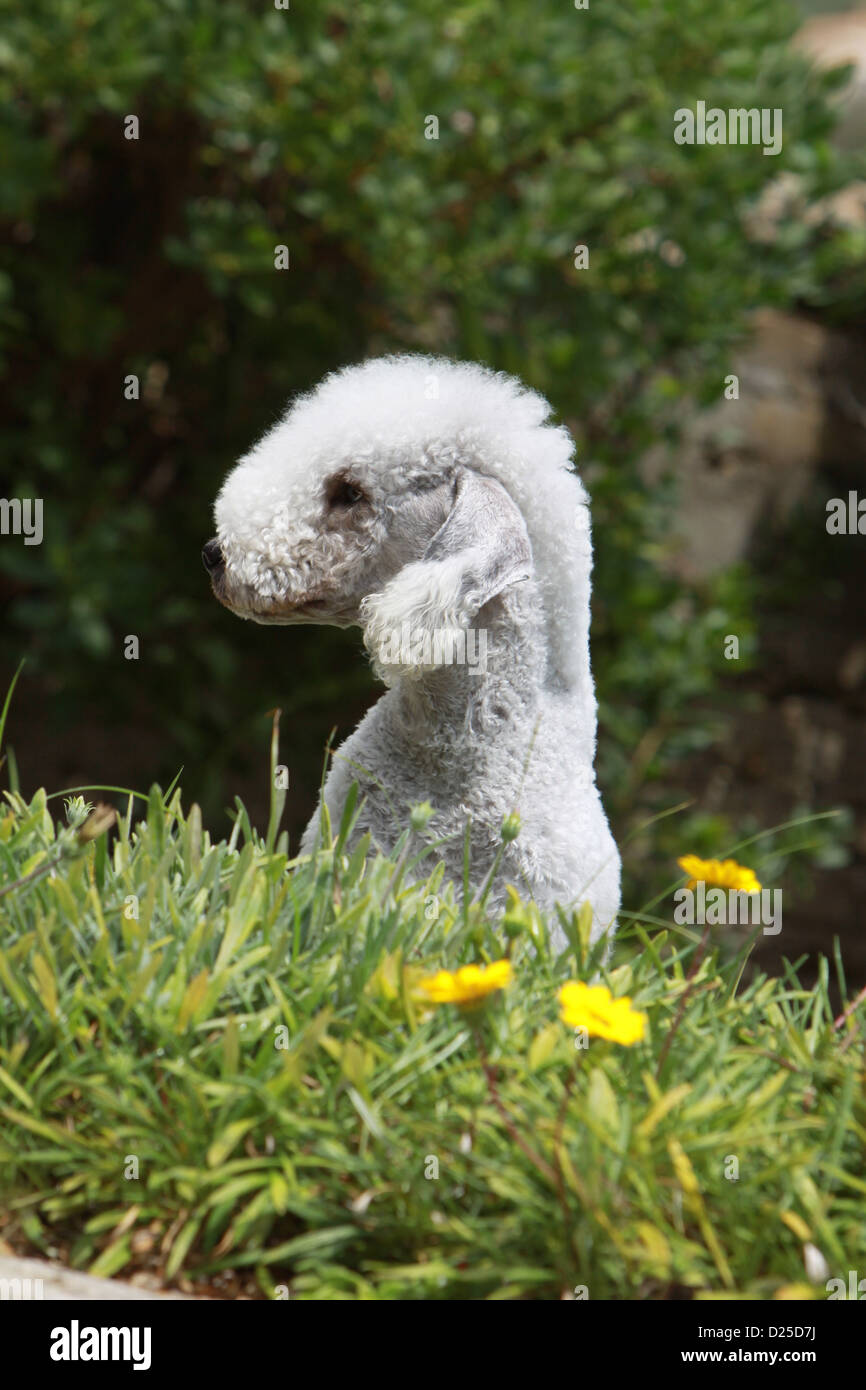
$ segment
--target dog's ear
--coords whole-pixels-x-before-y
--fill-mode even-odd
[[[467,628],[481,608],[507,587],[532,575],[532,555],[527,528],[518,508],[498,480],[463,469],[457,475],[452,506],[446,520],[429,543],[422,559],[404,567],[381,592],[368,596],[361,605],[364,640],[384,678],[395,663],[388,654],[400,650],[399,673],[417,675],[438,663],[429,654],[437,650],[436,635]],[[419,657],[407,660],[407,649]]]

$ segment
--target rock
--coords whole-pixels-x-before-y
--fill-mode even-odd
[[[718,405],[686,417],[677,449],[660,446],[647,453],[640,467],[651,484],[670,471],[678,482],[678,506],[670,521],[674,540],[669,560],[671,569],[689,579],[711,574],[746,557],[759,528],[781,529],[807,491],[814,475],[823,464],[838,457],[863,455],[863,429],[857,392],[862,390],[861,354],[856,344],[802,316],[764,309],[753,316],[751,338],[733,359],[729,370],[738,377],[739,399],[724,399],[720,380]]]
[[[866,133],[866,8],[851,11],[814,16],[805,22],[794,37],[793,44],[810,57],[818,68],[829,69],[852,64],[854,69],[847,82],[834,98],[843,109],[833,140],[843,149],[856,149],[862,147]]]
[[[0,1255],[0,1301],[113,1301],[132,1300],[185,1299],[190,1296],[173,1291],[158,1292],[136,1287],[122,1281],[100,1278],[41,1260],[4,1255]]]

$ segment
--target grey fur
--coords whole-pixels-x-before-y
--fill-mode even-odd
[[[409,806],[429,800],[436,812],[426,834],[448,841],[439,853],[458,890],[462,882],[465,831],[470,826],[472,886],[482,885],[500,848],[502,819],[517,810],[522,831],[504,850],[493,898],[501,903],[507,882],[546,910],[592,903],[594,938],[612,929],[619,906],[619,858],[594,781],[595,705],[588,651],[590,544],[586,493],[570,466],[571,443],[565,431],[548,423],[548,404],[514,380],[476,366],[422,357],[381,358],[333,375],[291,407],[286,416],[233,470],[216,501],[217,538],[226,564],[213,578],[217,597],[240,616],[276,623],[319,622],[361,626],[376,669],[390,687],[336,752],[324,792],[333,825],[338,822],[352,781],[360,783],[364,799],[353,836],[369,831],[375,844],[388,853],[407,825]],[[449,661],[449,634],[486,641],[486,661]],[[314,852],[321,824],[318,809],[302,838],[301,853]]]

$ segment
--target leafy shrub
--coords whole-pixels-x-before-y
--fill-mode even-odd
[[[141,821],[124,815],[111,848],[103,834],[82,844],[82,806],[71,805],[69,827],[55,826],[43,791],[27,804],[14,794],[0,822],[0,889],[4,920],[0,967],[0,1167],[6,1239],[104,1274],[150,1273],[157,1281],[226,1280],[229,1292],[248,1271],[265,1297],[395,1299],[505,1298],[824,1297],[823,1275],[803,1276],[804,1245],[814,1244],[835,1278],[863,1265],[864,1041],[852,1018],[835,1026],[828,1001],[826,961],[816,989],[803,990],[794,978],[740,980],[744,956],[721,967],[716,952],[696,957],[692,934],[639,917],[621,937],[619,963],[601,972],[616,997],[627,992],[649,1019],[648,1036],[630,1048],[592,1038],[585,1049],[556,1017],[555,990],[569,974],[587,980],[598,966],[578,914],[565,923],[572,945],[557,959],[544,920],[516,902],[508,916],[515,983],[476,1013],[421,1002],[414,986],[434,969],[502,956],[502,925],[477,907],[458,908],[438,869],[424,882],[410,838],[392,861],[344,851],[348,814],[330,850],[291,868],[274,818],[263,840],[240,807],[231,841],[212,842],[194,805],[184,817],[178,792],[164,797],[155,786]]]
[[[154,7],[149,0],[62,0],[7,11],[0,46],[0,93],[7,163],[0,189],[0,359],[13,408],[0,437],[10,494],[45,498],[46,542],[37,549],[2,540],[0,580],[11,618],[4,644],[13,665],[25,650],[53,717],[80,731],[119,721],[157,737],[164,781],[184,762],[186,783],[211,817],[249,755],[254,718],[279,703],[294,722],[293,779],[308,806],[319,770],[320,704],[348,723],[371,690],[369,679],[335,634],[293,637],[294,679],[275,663],[275,636],[235,625],[212,603],[197,558],[222,472],[294,393],[340,362],[387,349],[428,348],[513,370],[546,393],[574,429],[594,498],[598,551],[594,650],[605,721],[606,783],[625,806],[643,736],[661,720],[672,741],[638,770],[657,777],[683,742],[707,736],[693,726],[694,697],[720,679],[712,641],[720,606],[746,630],[750,593],[737,581],[690,593],[661,574],[666,499],[639,484],[633,462],[645,445],[672,431],[687,391],[716,397],[746,310],[811,294],[842,273],[846,250],[819,229],[787,225],[774,246],[749,241],[742,220],[772,176],[798,174],[805,198],[830,191],[842,176],[828,147],[827,78],[812,77],[785,43],[797,17],[783,0],[634,0],[581,12],[558,0],[536,3],[531,23],[511,22],[491,0],[424,4],[338,0],[284,11],[230,0],[211,10],[183,0]],[[678,146],[672,139],[674,110],[704,98],[724,107],[783,107],[785,148],[771,160],[753,146]],[[123,637],[140,636],[141,660],[123,661]],[[289,246],[291,270],[274,271],[274,246]],[[123,398],[128,374],[141,377],[141,400]],[[574,268],[575,245],[590,247],[590,269]],[[143,781],[152,778],[154,749],[142,747]],[[139,140],[123,138],[130,113],[140,120]]]

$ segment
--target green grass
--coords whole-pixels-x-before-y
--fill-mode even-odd
[[[413,885],[413,834],[393,861],[344,851],[345,821],[330,852],[292,868],[274,816],[266,838],[253,832],[241,807],[231,840],[213,845],[197,811],[153,788],[142,820],[122,816],[117,837],[80,841],[81,804],[70,806],[71,825],[56,825],[44,791],[27,804],[13,792],[0,816],[0,1187],[4,1236],[16,1249],[56,1253],[75,1266],[126,1277],[150,1269],[169,1282],[243,1271],[268,1298],[560,1298],[585,1285],[590,1298],[827,1297],[823,1279],[806,1284],[803,1244],[818,1246],[833,1277],[866,1270],[864,1044],[855,1019],[834,1028],[825,962],[813,991],[788,978],[742,977],[743,955],[700,954],[695,935],[640,918],[625,927],[610,971],[588,954],[579,919],[567,922],[572,947],[558,957],[538,916],[517,912],[510,944],[516,982],[475,1015],[420,1003],[412,989],[420,973],[503,955],[502,930],[479,909],[459,910],[437,874]],[[599,969],[615,995],[628,993],[649,1018],[649,1037],[630,1048],[595,1040],[583,1051],[558,1018],[555,989],[566,977],[588,978]]]

